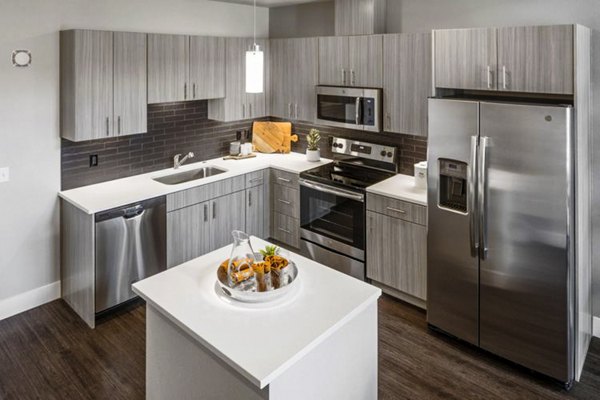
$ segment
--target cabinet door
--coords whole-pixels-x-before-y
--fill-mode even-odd
[[[496,66],[497,48],[496,42],[497,30],[493,28],[482,28],[478,29],[462,29],[440,30],[434,31],[435,52],[435,86],[441,88],[475,89],[486,90],[495,90],[497,86]]]
[[[189,100],[187,82],[188,82],[189,52],[189,37],[180,35],[172,35],[148,34],[148,103],[158,103],[180,101]]]
[[[189,67],[191,92],[188,96],[192,99],[208,99],[225,98],[225,38],[215,37],[210,37],[190,36],[190,62]]]
[[[318,50],[318,39],[314,38],[304,38],[300,39],[294,39],[293,53],[291,57],[294,74],[295,75],[290,81],[294,87],[292,91],[294,95],[293,108],[292,112],[295,120],[308,121],[314,121],[316,118],[316,90],[315,88],[318,83],[318,71],[319,67]]]
[[[498,33],[498,89],[505,91],[559,94],[573,94],[573,25],[562,25],[560,26],[546,26],[499,28]]]
[[[348,62],[348,37],[321,37],[319,40],[319,84],[324,85],[338,85],[340,86],[349,85],[350,81]]]
[[[385,56],[384,69],[384,131],[427,136],[428,97],[432,93],[431,76],[431,33],[425,33],[410,34],[396,34],[384,36],[384,52]]]
[[[113,91],[114,107],[113,130],[116,135],[127,135],[147,132],[147,35],[142,33],[115,32],[113,37],[114,61],[114,74]]]
[[[243,93],[245,94],[247,103],[246,108],[246,118],[258,118],[268,116],[267,104],[268,90],[269,60],[269,45],[268,40],[262,39],[257,39],[256,42],[260,47],[263,52],[263,93],[245,93],[245,70],[246,72],[245,63],[245,51],[251,49],[254,42],[252,39],[246,39],[246,49],[244,50],[243,65]]]
[[[113,135],[112,123],[113,113],[113,32],[82,30],[61,32],[61,126],[62,136],[73,141],[78,141],[105,138]]]
[[[245,230],[245,191],[240,191],[210,201],[210,214],[209,218],[211,222],[210,235],[210,251],[217,249],[232,243],[233,239],[231,233],[234,230]]]
[[[210,239],[211,235],[210,228],[211,217],[210,212],[210,201],[183,208],[167,213],[167,265],[169,268],[180,264],[205,254],[211,250],[210,245]]]
[[[271,83],[272,87],[271,94],[271,111],[273,116],[283,118],[291,118],[291,103],[290,96],[291,78],[289,56],[289,49],[293,42],[293,39],[276,39],[271,41],[271,56],[270,60],[271,68]]]
[[[349,48],[349,76],[346,81],[350,86],[369,87],[376,87],[381,88],[383,84],[383,35],[365,35],[363,36],[353,36],[348,38]]]
[[[246,189],[246,209],[245,213],[246,221],[246,225],[245,229],[246,233],[267,239],[268,235],[265,230],[265,185],[259,185]]]
[[[373,212],[367,211],[367,276],[371,279],[422,300],[426,300],[426,227]]]

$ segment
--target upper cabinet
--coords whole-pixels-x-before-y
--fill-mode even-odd
[[[428,99],[432,92],[431,77],[431,33],[420,33],[406,34],[392,34],[384,36],[384,49],[385,59],[383,68],[384,106],[384,131],[391,132],[427,136],[427,127]]]
[[[476,29],[464,29],[438,30],[434,31],[435,49],[435,81],[436,87],[445,88],[455,88],[481,90],[490,90],[495,89],[496,53],[496,29],[484,28]]]
[[[382,33],[385,31],[385,20],[386,0],[335,0],[335,32],[336,36],[356,35],[366,35]]]
[[[225,79],[227,83],[225,87],[225,98],[209,101],[208,118],[226,122],[268,116],[270,111],[270,103],[267,96],[270,87],[269,60],[269,40],[261,39],[256,41],[264,53],[264,89],[263,93],[254,94],[246,93],[245,72],[246,51],[251,49],[254,40],[246,38],[225,38]]]
[[[294,120],[311,121],[315,119],[316,97],[315,87],[318,82],[318,38],[303,38],[301,39],[278,39],[272,40],[270,45],[271,55],[270,59],[271,81],[271,115]]]
[[[440,30],[434,31],[435,55],[435,87],[446,88],[556,94],[573,94],[573,25],[526,27]]]
[[[334,37],[319,37],[319,84],[324,85],[370,87],[380,88],[383,84],[383,35],[368,35],[366,36]]]
[[[148,103],[157,103],[192,100],[221,98],[225,96],[225,39],[216,37],[203,37],[175,35],[148,34]]]
[[[61,136],[72,141],[80,141],[146,132],[147,127],[146,108],[146,34],[120,33],[84,30],[61,31],[60,57],[61,61]]]
[[[559,26],[517,27],[501,28],[498,31],[498,90],[522,92],[534,92],[554,94],[572,94],[574,77],[573,72],[574,37],[573,36],[573,25],[563,25]]]

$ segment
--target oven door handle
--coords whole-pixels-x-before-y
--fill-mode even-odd
[[[357,125],[361,125],[361,101],[361,97],[356,97],[355,104],[355,124]]]
[[[352,192],[336,188],[329,186],[318,184],[304,179],[300,179],[299,182],[300,185],[320,192],[326,193],[333,194],[337,196],[354,200],[361,202],[364,202],[364,195],[359,193]]]

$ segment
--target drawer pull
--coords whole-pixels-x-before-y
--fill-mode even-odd
[[[252,179],[251,180],[250,178],[249,183],[262,182],[263,178],[254,178]]]
[[[279,227],[278,230],[288,234],[291,234],[291,231],[287,230],[283,228]]]
[[[281,177],[277,177],[278,180],[288,183],[292,182],[290,181],[292,180]]]
[[[282,199],[278,199],[278,201],[282,203],[287,205],[291,205],[292,203],[289,201],[284,200]]]
[[[391,207],[386,207],[387,210],[395,212],[402,214],[406,214],[406,211],[404,210],[399,209]]]

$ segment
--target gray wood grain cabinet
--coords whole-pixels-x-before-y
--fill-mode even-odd
[[[336,36],[353,35],[365,35],[383,33],[385,29],[385,20],[386,0],[335,0],[335,32]]]
[[[319,38],[319,84],[324,85],[352,86],[363,87],[383,87],[383,35],[368,35],[368,36],[326,37]]]
[[[210,37],[190,36],[190,52],[189,77],[191,88],[190,98],[193,100],[204,99],[213,99],[225,97],[225,38],[219,37]]]
[[[316,102],[315,87],[318,83],[318,38],[302,38],[298,39],[272,39],[270,44],[271,84],[271,115],[294,120],[313,121],[316,117]]]
[[[573,72],[574,65],[573,58],[574,37],[573,33],[574,29],[572,25],[561,25],[557,26],[510,27],[498,29],[498,90],[505,91],[528,92],[556,94],[573,94],[574,77]]]
[[[497,30],[493,28],[479,28],[475,29],[460,29],[438,30],[434,31],[435,82],[436,87],[445,88],[454,88],[484,90],[491,90],[496,88],[496,60]]]
[[[434,34],[435,86],[441,88],[468,89],[572,95],[574,82],[573,64],[574,50],[574,27],[570,25],[558,25],[554,26],[541,26],[492,28],[436,30]]]
[[[271,169],[271,207],[272,211],[271,228],[271,237],[283,243],[296,248],[300,248],[300,206],[299,183],[297,183],[300,175],[276,169]]]
[[[368,194],[367,200],[367,215],[366,219],[367,231],[367,276],[389,293],[418,306],[424,307],[426,298],[426,260],[427,230],[424,219],[419,218],[425,207],[382,196]],[[406,214],[397,212],[397,210],[408,210]]]
[[[269,41],[265,39],[257,39],[257,43],[264,53],[264,92],[259,94],[246,94],[245,89],[245,52],[251,49],[253,39],[243,38],[225,38],[225,78],[226,82],[225,91],[225,98],[209,101],[208,116],[211,119],[227,122],[268,116],[270,111],[270,103],[268,96],[270,83],[269,76]]]
[[[269,237],[270,215],[270,206],[269,197],[270,193],[269,176],[269,169],[246,174],[246,226],[245,231],[251,235],[266,239]]]
[[[148,34],[148,103],[157,103],[183,101],[188,99],[189,59],[189,37],[184,35],[176,35]]]
[[[431,37],[431,33],[405,33],[384,35],[383,42],[383,51],[385,55],[383,68],[384,122],[384,130],[390,132],[426,136],[428,127],[427,123],[428,103],[427,99],[432,94]]]
[[[61,136],[72,141],[80,141],[146,132],[147,127],[146,103],[146,35],[137,33],[115,32],[84,30],[61,31],[60,37],[61,81]]]

